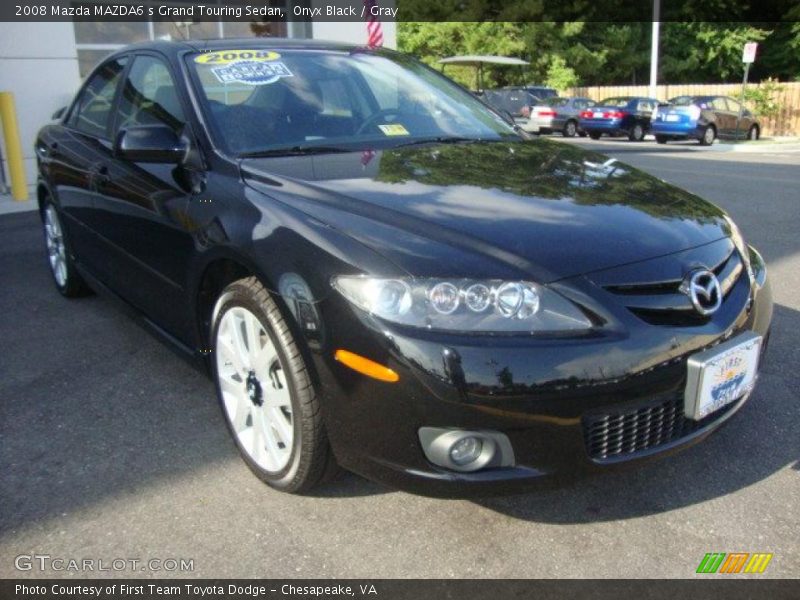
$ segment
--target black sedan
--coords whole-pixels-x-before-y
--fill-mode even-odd
[[[632,141],[642,141],[650,128],[651,118],[658,105],[658,100],[652,98],[623,96],[605,99],[580,113],[579,125],[591,138],[596,140],[605,134],[611,136],[626,136]]]
[[[772,297],[763,261],[721,209],[631,167],[556,141],[523,139],[505,120],[467,92],[414,59],[395,53],[319,42],[266,40],[140,44],[117,51],[93,71],[60,121],[44,126],[36,142],[39,204],[54,285],[67,298],[97,290],[121,301],[160,337],[208,370],[215,381],[222,413],[241,455],[257,477],[286,492],[305,492],[343,467],[404,489],[443,495],[488,494],[607,469],[694,444],[725,422],[747,401],[755,383],[772,316]]]

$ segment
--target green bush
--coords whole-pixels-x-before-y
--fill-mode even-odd
[[[783,105],[775,98],[785,89],[775,79],[769,78],[761,82],[758,87],[754,86],[748,86],[744,95],[744,101],[758,116],[765,117],[771,117],[776,116],[780,111]]]

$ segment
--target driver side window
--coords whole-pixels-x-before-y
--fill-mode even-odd
[[[152,56],[144,55],[135,58],[124,85],[119,107],[121,118],[119,129],[140,125],[166,125],[178,135],[184,127],[185,118],[175,84],[168,68],[163,61]]]

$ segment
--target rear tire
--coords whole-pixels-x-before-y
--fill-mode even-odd
[[[748,132],[747,139],[751,141],[756,141],[758,140],[760,136],[760,132],[759,128],[755,125],[754,125],[752,126],[751,126]]]
[[[645,136],[645,132],[643,126],[637,122],[631,129],[628,136],[630,141],[639,142],[643,140]]]
[[[64,232],[59,212],[55,204],[48,199],[43,202],[41,215],[46,248],[48,255],[48,262],[55,286],[63,296],[71,298],[89,295],[91,291],[75,267],[68,240]]]
[[[323,424],[319,396],[312,382],[303,356],[279,308],[268,292],[254,276],[233,282],[224,289],[214,308],[212,332],[213,354],[212,367],[218,398],[227,426],[244,461],[255,475],[273,488],[290,493],[301,493],[332,477],[338,470]]]
[[[713,125],[708,125],[703,132],[703,134],[699,141],[699,144],[705,146],[711,146],[716,138],[716,130]]]
[[[655,138],[657,143],[660,144],[666,144],[668,140],[667,136],[661,135],[656,135]]]
[[[599,140],[602,134],[594,132],[591,132],[587,135],[593,140]]]
[[[562,131],[564,137],[574,137],[577,132],[577,123],[573,120],[568,120],[565,125]]]

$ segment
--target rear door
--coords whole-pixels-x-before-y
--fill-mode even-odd
[[[716,118],[717,135],[721,138],[732,138],[735,132],[737,116],[729,108],[726,97],[714,97],[707,103],[709,108],[714,114]]]
[[[113,108],[129,58],[124,56],[109,60],[95,70],[79,93],[58,135],[49,141],[39,151],[48,155],[53,162],[51,183],[54,187],[64,218],[64,222],[71,245],[79,263],[97,278],[106,283],[112,268],[96,227],[95,209],[97,196],[96,165],[108,162],[111,156],[111,130],[114,112]]]
[[[194,250],[194,241],[188,229],[187,208],[201,173],[191,171],[184,165],[131,162],[110,156],[97,170],[102,173],[102,194],[98,196],[98,228],[117,266],[113,279],[113,288],[127,300],[145,313],[164,330],[181,340],[189,339],[190,328],[185,298],[189,262]],[[145,53],[135,56],[119,96],[116,134],[127,128],[142,125],[167,125],[178,135],[193,140],[186,124],[184,104],[169,65],[160,55]]]
[[[742,139],[746,137],[749,129],[753,123],[753,119],[750,115],[739,102],[731,98],[726,98],[727,106],[732,118],[736,120],[734,126],[734,136],[738,139]],[[739,119],[740,113],[741,115],[741,119]],[[738,127],[736,124],[738,121]]]

